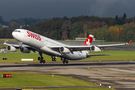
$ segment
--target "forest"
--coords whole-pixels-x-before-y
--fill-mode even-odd
[[[30,30],[34,32],[38,33],[47,37],[57,40],[63,40],[74,39],[77,37],[86,37],[90,34],[92,34],[95,36],[96,40],[116,41],[124,42],[130,40],[135,41],[135,17],[129,18],[128,19],[126,13],[125,13],[121,16],[116,15],[114,18],[108,17],[87,16],[83,16],[73,17],[69,18],[65,16],[62,18],[57,17],[50,19],[46,19],[30,18],[26,18],[12,19],[11,21],[7,22],[2,19],[2,16],[0,16],[0,38],[13,38],[11,34],[14,29],[20,28],[20,26],[22,26],[21,28]],[[3,29],[2,25],[6,25],[9,27],[4,28]]]

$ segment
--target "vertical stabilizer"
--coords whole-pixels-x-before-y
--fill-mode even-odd
[[[85,42],[84,42],[83,46],[87,46],[91,45],[94,37],[93,35],[89,35]]]
[[[6,43],[6,40],[3,42]]]

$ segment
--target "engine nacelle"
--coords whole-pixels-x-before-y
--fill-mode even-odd
[[[11,46],[7,46],[7,50],[11,52],[16,52],[17,50],[15,47]]]
[[[23,53],[30,53],[30,50],[28,48],[22,47],[21,46],[20,51]]]
[[[101,52],[101,49],[99,47],[93,46],[92,45],[91,50],[94,52]]]
[[[62,47],[58,50],[61,50],[59,51],[65,54],[71,53],[70,52],[70,50],[68,48]]]

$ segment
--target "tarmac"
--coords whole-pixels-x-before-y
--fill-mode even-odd
[[[69,64],[67,65],[63,65],[62,63],[58,62],[42,64],[37,63],[29,64],[0,64],[0,71],[7,71],[22,72],[33,73],[37,73],[53,75],[58,75],[67,76],[75,78],[89,82],[95,83],[101,86],[101,87],[112,88],[119,90],[135,90],[135,70],[134,72],[135,65],[135,61],[106,61],[104,62],[69,62]],[[2,90],[15,90],[15,88],[0,88]],[[37,89],[45,88],[49,88],[47,87],[38,87],[39,88]],[[29,87],[22,87],[26,89]],[[36,89],[37,87],[32,87]],[[54,88],[53,86],[52,88]]]

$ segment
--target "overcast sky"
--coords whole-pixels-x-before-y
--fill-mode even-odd
[[[113,17],[113,18],[117,15],[122,17],[125,12],[127,15],[127,17],[134,17],[135,15],[135,0],[0,0],[0,15],[5,19],[3,20],[8,21],[12,19],[23,18],[30,18],[28,17],[37,18],[45,18],[62,17],[66,16],[69,17],[78,16],[82,15],[86,15],[90,16],[93,15],[101,17]]]

